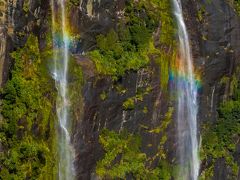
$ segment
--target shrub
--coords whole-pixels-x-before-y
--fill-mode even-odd
[[[7,152],[1,154],[0,161],[1,166],[0,177],[3,179],[39,179],[37,178],[47,179],[54,176],[55,172],[55,161],[54,156],[55,152],[52,148],[52,144],[54,143],[54,116],[52,111],[54,106],[54,84],[49,77],[42,69],[43,65],[38,45],[38,40],[35,36],[30,35],[24,47],[20,48],[11,54],[15,62],[10,79],[3,89],[2,98],[1,112],[3,116],[3,123],[0,129],[0,140]]]

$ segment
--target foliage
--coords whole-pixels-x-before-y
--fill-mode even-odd
[[[105,129],[100,136],[99,142],[102,144],[105,151],[107,152],[102,160],[98,162],[97,167],[97,174],[101,176],[101,177],[105,177],[116,178],[116,177],[123,178],[127,172],[128,173],[132,172],[136,175],[141,175],[144,168],[144,162],[146,158],[145,154],[140,153],[140,144],[141,142],[139,137],[135,137],[132,135],[126,134],[126,132],[124,132],[119,135],[113,131],[109,131]],[[122,159],[120,160],[118,164],[112,162],[120,158]]]
[[[134,98],[128,98],[123,104],[124,109],[126,110],[130,110],[134,109],[134,100],[135,102]]]
[[[104,90],[100,95],[101,100],[103,100],[103,101],[107,99],[107,94]]]
[[[173,111],[173,107],[170,107],[163,120],[159,128],[155,128],[158,130],[149,130],[145,133],[154,133],[161,134],[160,143],[159,141],[158,151],[155,156],[151,157],[147,157],[145,153],[141,152],[141,140],[140,136],[132,134],[124,130],[119,133],[105,129],[100,133],[99,141],[103,148],[105,152],[104,156],[99,162],[98,160],[96,171],[99,176],[108,179],[117,179],[115,178],[126,179],[127,177],[131,177],[134,179],[141,179],[145,180],[149,179],[154,180],[170,180],[173,176],[173,166],[168,163],[166,157],[163,147],[167,139],[165,132],[171,120]],[[156,159],[158,163],[157,167],[153,168],[152,167],[153,162],[156,162]]]
[[[52,179],[54,175],[54,171],[55,153],[52,146],[54,142],[54,116],[52,112],[54,104],[54,86],[44,69],[46,68],[41,60],[41,54],[38,47],[38,41],[36,37],[32,35],[30,35],[24,47],[12,53],[12,57],[15,61],[10,80],[7,83],[3,89],[2,94],[3,98],[1,108],[1,113],[3,116],[3,122],[0,128],[0,142],[8,152],[1,154],[0,164],[2,164],[0,175],[1,179],[32,179],[43,178]]]
[[[158,65],[159,65],[160,77],[160,85],[163,90],[166,91],[168,86],[166,85],[168,85],[169,75],[169,68],[171,65],[171,61],[173,61],[175,57],[175,53],[173,51],[172,54],[163,53],[162,54],[159,50],[157,54],[156,60],[155,60]]]
[[[91,51],[89,54],[94,62],[95,62],[96,68],[99,73],[105,75],[110,75],[114,78],[112,79],[116,79],[120,76],[124,75],[125,71],[128,70],[136,70],[143,66],[147,64],[149,60],[148,59],[144,52],[129,51],[125,50],[129,44],[125,42],[121,43],[117,34],[114,30],[112,30],[105,36],[101,35],[97,36],[97,45],[99,49],[97,50]]]
[[[137,91],[135,96],[127,98],[123,103],[123,106],[124,110],[133,110],[135,107],[135,103],[140,102],[138,101],[143,101],[144,96],[148,94],[149,94],[152,89],[151,87],[146,87],[148,88],[144,89],[137,88]],[[146,111],[148,109],[145,109],[145,113]]]
[[[170,171],[171,167],[169,165],[166,161],[160,161],[159,166],[154,169],[148,167],[149,162],[148,161],[146,154],[140,151],[141,142],[141,138],[136,135],[130,134],[126,131],[124,131],[119,134],[115,132],[104,129],[101,134],[99,140],[105,152],[104,158],[98,161],[96,171],[99,176],[105,178],[115,179],[117,178],[124,179],[127,177],[132,177],[135,179],[142,179],[146,180],[149,179],[156,180],[160,179],[165,180],[170,180],[171,176]]]
[[[169,107],[168,111],[165,116],[165,117],[162,121],[161,125],[160,126],[153,129],[148,132],[152,133],[156,133],[158,134],[162,132],[166,131],[166,129],[170,123],[172,119],[173,111],[174,110],[173,107]]]
[[[175,47],[175,41],[174,37],[175,33],[175,28],[172,16],[171,2],[170,4],[169,0],[160,0],[162,1],[156,0],[141,0],[140,3],[140,7],[143,7],[148,13],[150,17],[150,19],[156,22],[160,22],[161,23],[157,25],[161,27],[160,42],[162,45],[163,46],[169,46],[173,48],[174,45]]]
[[[238,0],[234,0],[234,2],[235,8],[238,14],[240,15],[240,1]]]
[[[153,0],[149,1],[142,0],[138,2],[130,1],[126,2],[124,18],[119,23],[116,30],[111,29],[106,35],[99,35],[96,37],[97,45],[97,49],[90,52],[89,55],[95,63],[98,72],[103,75],[110,75],[115,80],[124,75],[127,70],[137,70],[142,67],[146,66],[154,55],[161,58],[161,60],[159,64],[161,68],[161,86],[167,86],[168,82],[168,72],[173,51],[175,42],[174,39],[174,29],[175,31],[171,10],[171,4],[168,0],[158,1]],[[157,50],[154,44],[152,35],[157,28],[161,29],[160,37],[159,42],[160,40],[161,47]]]
[[[75,6],[79,6],[79,0],[68,0],[67,3],[71,3],[70,4]]]
[[[213,172],[215,161],[222,158],[226,161],[227,167],[231,170],[231,174],[229,176],[230,179],[236,179],[238,172],[238,167],[237,163],[234,158],[234,153],[236,150],[236,145],[239,139],[240,129],[240,98],[237,96],[233,96],[233,98],[223,103],[222,104],[219,109],[219,118],[217,122],[213,124],[208,124],[204,129],[202,140],[202,145],[201,156],[202,160],[206,162],[210,160],[207,165],[207,169],[202,173],[202,179],[206,179],[213,176]],[[237,90],[234,92],[238,92]]]

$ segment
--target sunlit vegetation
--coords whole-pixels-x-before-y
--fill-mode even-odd
[[[101,177],[106,178],[115,179],[117,178],[124,179],[127,177],[131,177],[135,179],[141,179],[148,180],[146,179],[159,180],[171,180],[171,173],[172,167],[164,160],[160,161],[158,166],[155,168],[151,168],[149,165],[149,160],[146,154],[140,151],[141,144],[141,140],[140,136],[131,134],[126,131],[124,131],[119,134],[115,132],[104,129],[100,137],[100,142],[105,152],[106,152],[103,159],[97,163],[96,173]]]
[[[238,0],[234,0],[234,2],[235,8],[238,14],[240,15],[240,1]]]
[[[45,64],[42,60],[42,57],[38,45],[37,37],[30,35],[24,47],[12,53],[12,57],[14,60],[14,66],[11,72],[11,77],[5,86],[2,91],[2,98],[1,113],[3,117],[0,126],[0,142],[4,149],[4,151],[0,153],[0,162],[1,166],[0,175],[0,179],[36,179],[40,178],[45,179],[53,179],[56,171],[55,166],[55,153],[54,144],[55,140],[54,121],[54,101],[55,103],[54,85],[46,70]]]
[[[233,94],[232,98],[222,103],[219,109],[219,119],[215,122],[207,124],[203,127],[203,131],[201,156],[205,169],[202,173],[201,178],[205,180],[213,176],[214,170],[214,166],[217,160],[224,159],[226,165],[229,172],[228,177],[230,179],[237,179],[239,169],[234,154],[236,151],[237,145],[239,141],[240,127],[240,90],[233,77],[231,83],[232,88]]]
[[[98,35],[96,38],[97,46],[96,50],[90,52],[89,55],[95,63],[98,73],[104,75],[110,75],[115,80],[124,75],[126,71],[131,70],[138,70],[138,69],[146,66],[150,61],[151,57],[157,61],[160,67],[160,71],[161,87],[167,87],[169,75],[168,73],[175,49],[175,40],[174,36],[175,30],[171,10],[171,4],[168,0],[160,1],[148,1],[142,0],[136,4],[132,1],[126,3],[125,12],[125,18],[121,21],[119,23],[116,29],[112,29],[105,35]],[[159,39],[154,42],[153,38],[153,34],[158,28],[160,30]],[[159,47],[155,47],[155,43],[161,45]]]
[[[99,49],[93,51],[89,53],[91,57],[94,61],[96,66],[97,71],[101,74],[106,75],[110,75],[115,79],[116,79],[120,76],[124,75],[125,71],[128,70],[136,70],[144,66],[148,63],[149,59],[146,55],[145,49],[143,52],[138,52],[134,49],[137,47],[131,45],[130,42],[122,42],[119,38],[118,34],[113,30],[112,30],[105,36],[100,34],[97,38],[97,45]]]
[[[174,175],[174,166],[169,164],[167,160],[165,152],[163,147],[167,140],[166,130],[172,118],[173,108],[169,108],[169,110],[166,114],[159,127],[152,129],[148,129],[148,127],[142,127],[147,133],[154,134],[161,134],[158,150],[155,156],[149,157],[141,151],[142,142],[141,141],[141,136],[134,134],[132,134],[124,130],[119,133],[105,129],[100,133],[99,141],[103,148],[105,153],[102,159],[97,162],[96,172],[100,177],[108,179],[115,179],[117,178],[124,179],[128,177],[131,177],[135,179],[141,179],[145,180],[149,179],[158,180],[170,180]],[[158,159],[158,165],[154,168],[150,165]]]

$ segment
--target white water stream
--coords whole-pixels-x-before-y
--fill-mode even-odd
[[[188,180],[197,180],[199,173],[200,162],[198,154],[199,146],[198,140],[197,115],[198,111],[197,98],[197,86],[194,75],[192,55],[189,43],[189,39],[188,34],[184,20],[183,15],[182,9],[181,0],[173,0],[174,14],[176,18],[178,30],[179,50],[179,62],[177,82],[177,90],[178,94],[177,103],[177,119],[178,141],[178,155],[180,166],[180,171],[178,177],[179,179]]]
[[[177,90],[178,94],[177,105],[177,116],[178,138],[178,154],[180,166],[179,179],[188,180],[197,180],[198,178],[200,162],[198,155],[199,144],[197,137],[197,114],[198,110],[197,101],[197,86],[195,82],[194,75],[192,58],[188,35],[185,23],[184,22],[181,4],[180,0],[173,0],[174,14],[176,18],[178,27],[180,65],[178,70],[179,72],[177,80]],[[74,179],[75,173],[73,164],[74,158],[74,151],[71,144],[70,133],[69,103],[68,94],[68,73],[69,51],[69,42],[66,24],[65,0],[57,0],[54,4],[54,0],[52,0],[52,15],[54,53],[53,57],[54,61],[54,66],[52,70],[53,78],[55,79],[58,92],[57,107],[57,114],[59,122],[58,144],[59,144],[59,172],[58,176],[60,180],[70,180]],[[57,43],[59,39],[56,34],[59,30],[55,28],[56,26],[55,21],[61,22],[61,43]],[[55,7],[55,4],[58,6],[58,13]]]
[[[54,79],[56,83],[56,87],[58,91],[58,96],[56,104],[57,114],[59,124],[58,141],[59,158],[58,162],[58,180],[73,180],[75,175],[74,166],[73,164],[74,160],[74,150],[71,144],[70,131],[71,122],[69,116],[69,107],[70,105],[68,97],[68,74],[69,52],[69,40],[67,32],[66,21],[65,0],[58,0],[56,1],[52,0],[52,24],[53,46],[53,52],[54,66],[52,69],[52,74]],[[56,29],[56,22],[60,22],[61,29]],[[57,8],[54,6],[57,6],[59,12],[57,12]],[[61,37],[59,39],[59,33]]]

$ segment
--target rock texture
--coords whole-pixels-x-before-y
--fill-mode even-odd
[[[168,109],[168,101],[161,90],[160,85],[159,72],[158,65],[152,63],[147,69],[141,69],[137,72],[129,72],[121,79],[114,83],[113,83],[111,79],[107,77],[100,77],[96,74],[87,79],[83,88],[84,108],[84,112],[78,121],[77,125],[74,130],[74,140],[75,148],[77,151],[75,164],[77,168],[77,175],[78,179],[90,179],[94,174],[96,162],[102,155],[101,147],[98,142],[98,136],[102,129],[105,128],[121,132],[124,128],[133,133],[140,133],[143,138],[143,145],[142,150],[150,156],[156,154],[158,144],[160,140],[160,136],[155,134],[146,133],[146,128],[149,130],[159,126],[164,115]],[[152,87],[151,91],[150,91],[144,95],[142,100],[135,100],[134,110],[124,110],[123,103],[129,98],[135,97],[138,90],[146,91],[147,87]],[[85,64],[86,59],[78,58],[81,64]],[[85,77],[89,75],[89,71],[85,68],[83,70],[85,74]],[[101,98],[101,94],[106,94],[106,99]],[[144,108],[148,110],[144,113]]]
[[[156,70],[151,73],[142,69],[137,73],[131,72],[117,83],[121,85],[129,91],[124,95],[119,95],[114,89],[114,85],[107,79],[99,79],[97,80],[93,77],[88,79],[83,91],[84,103],[84,114],[74,138],[76,149],[80,149],[77,155],[76,164],[78,168],[78,175],[79,179],[89,178],[94,171],[95,163],[101,156],[101,150],[97,141],[99,130],[105,127],[111,129],[120,130],[122,125],[132,132],[139,132],[139,124],[147,124],[154,127],[156,122],[161,123],[160,117],[154,115],[163,116],[166,111],[168,102],[170,103],[164,96],[158,86],[160,79],[156,78]],[[196,72],[201,76],[201,89],[199,92],[199,120],[200,124],[210,121],[215,121],[217,118],[217,110],[221,102],[231,96],[230,87],[230,81],[223,85],[222,80],[225,76],[231,78],[240,62],[239,60],[240,50],[240,18],[228,2],[220,0],[207,1],[203,0],[198,2],[191,0],[183,0],[184,13],[190,35]],[[95,10],[101,13],[93,12],[90,17],[84,10],[84,4],[78,13],[87,15],[88,23],[80,25],[79,29],[84,30],[84,35],[81,47],[86,50],[94,48],[94,41],[89,40],[88,35],[92,33],[98,34],[106,31],[108,28],[113,26],[117,19],[109,21],[108,17],[117,17],[117,15],[111,14],[111,8],[109,8],[109,14],[105,14],[101,9]],[[137,108],[131,111],[124,111],[122,105],[125,98],[133,96],[139,78],[144,80],[155,88],[144,100],[137,105]],[[227,170],[223,171],[219,171],[219,169],[226,169],[224,161],[220,160],[215,164],[214,179],[227,179]],[[170,158],[175,153],[170,151],[174,148],[174,136],[169,136],[169,140],[173,143],[169,143],[165,146]],[[143,142],[144,146],[151,141],[153,143],[158,141],[160,137],[148,136],[145,135],[141,137],[146,137]],[[107,100],[103,101],[99,98],[102,92],[107,92]],[[144,103],[150,111],[145,115],[140,111],[143,109]],[[108,3],[109,7],[113,7],[106,1],[102,1],[98,7],[105,7]],[[174,122],[168,130],[168,134],[174,133]],[[151,150],[143,147],[144,151],[151,154]],[[81,22],[86,22],[84,15],[80,16],[85,19]],[[157,68],[153,63],[151,68]],[[141,71],[144,75],[139,76]],[[158,104],[157,109],[154,104]],[[166,102],[159,104],[157,102]]]
[[[239,57],[240,53],[240,18],[228,2],[220,0],[204,1],[197,2],[190,0],[184,1],[184,6],[189,33],[191,34],[192,48],[196,70],[201,74],[202,90],[200,93],[200,106],[199,119],[202,121],[215,120],[217,115],[216,110],[220,102],[227,99],[231,94],[228,83],[226,86],[220,82],[223,77],[231,77],[236,70],[237,65],[240,63]]]
[[[80,34],[81,38],[80,42],[77,41],[73,49],[72,48],[73,53],[85,52],[94,49],[96,45],[96,41],[95,39],[96,35],[102,34],[106,34],[110,29],[115,27],[118,19],[122,16],[124,5],[125,0],[112,1],[108,0],[101,0],[97,1],[87,0],[81,0],[77,7],[73,6],[70,12],[71,22],[71,27],[75,27],[72,30]]]
[[[230,85],[230,82],[232,77],[240,63],[240,18],[229,3],[230,2],[219,0],[214,0],[210,1],[204,0],[198,2],[191,0],[184,0],[184,6],[188,28],[191,37],[193,54],[196,68],[201,75],[202,86],[199,99],[199,122],[202,124],[211,121],[216,121],[218,115],[217,113],[220,103],[232,96]],[[227,173],[229,173],[223,159],[221,159],[216,162],[214,173],[214,179],[218,180],[219,179],[223,180],[227,179]],[[239,162],[239,158],[240,150],[236,154],[237,162]],[[229,79],[229,81],[223,83],[223,79]]]
[[[39,37],[40,41],[40,47],[44,46],[44,42],[46,38],[46,31],[49,29],[47,19],[48,11],[50,6],[49,1],[43,0],[39,1],[17,0],[7,0],[5,1],[1,0],[0,3],[0,87],[7,81],[10,68],[11,68],[11,62],[10,53],[14,50],[18,48],[23,46],[27,38],[30,34],[34,34]]]
[[[72,141],[75,147],[76,153],[76,158],[75,162],[78,179],[94,179],[94,172],[97,160],[101,159],[102,151],[98,141],[99,132],[106,127],[120,132],[123,127],[127,129],[131,132],[137,132],[141,134],[143,139],[143,145],[142,150],[151,156],[156,153],[158,142],[159,144],[160,135],[146,133],[143,126],[150,129],[159,126],[171,103],[169,99],[169,93],[161,90],[160,86],[159,67],[152,61],[148,68],[141,69],[137,72],[129,72],[121,79],[114,83],[109,77],[104,77],[98,76],[94,70],[94,66],[89,59],[84,58],[78,55],[95,48],[96,44],[95,40],[95,36],[99,34],[105,34],[110,29],[116,26],[117,21],[121,18],[125,0],[111,1],[113,0],[101,0],[97,1],[89,0],[80,0],[77,6],[73,6],[70,12],[72,28],[73,31],[81,34],[81,39],[74,42],[71,50],[73,54],[77,54],[76,59],[83,68],[85,84],[82,89],[82,94],[83,102],[79,100],[82,112],[75,116],[76,120],[73,132]],[[202,86],[199,95],[199,123],[211,121],[217,120],[217,109],[222,101],[231,96],[230,85],[221,83],[221,80],[225,77],[231,77],[240,63],[240,19],[232,7],[226,1],[220,0],[183,0],[183,7],[187,24],[191,39],[194,61],[197,73],[200,73]],[[6,82],[11,62],[9,54],[12,50],[22,46],[25,42],[28,35],[32,32],[39,37],[42,48],[46,38],[45,32],[50,28],[47,21],[49,14],[49,1],[45,0],[36,1],[18,0],[12,0],[4,1],[0,0],[0,86]],[[165,147],[169,159],[173,159],[175,146],[174,139],[174,122],[167,128],[168,141]],[[149,87],[153,88],[148,93],[143,96],[143,100],[136,100],[134,109],[128,110],[124,109],[123,104],[127,99],[135,96],[138,90],[145,90]],[[226,179],[228,173],[223,160],[219,160],[216,164],[215,169],[214,179]],[[236,154],[236,159],[240,162],[239,156],[240,150]],[[103,94],[106,98],[100,96]]]
[[[9,59],[7,55],[9,41],[8,43],[8,18],[7,14],[8,8],[8,3],[5,1],[0,1],[0,88],[6,81],[8,77]]]

